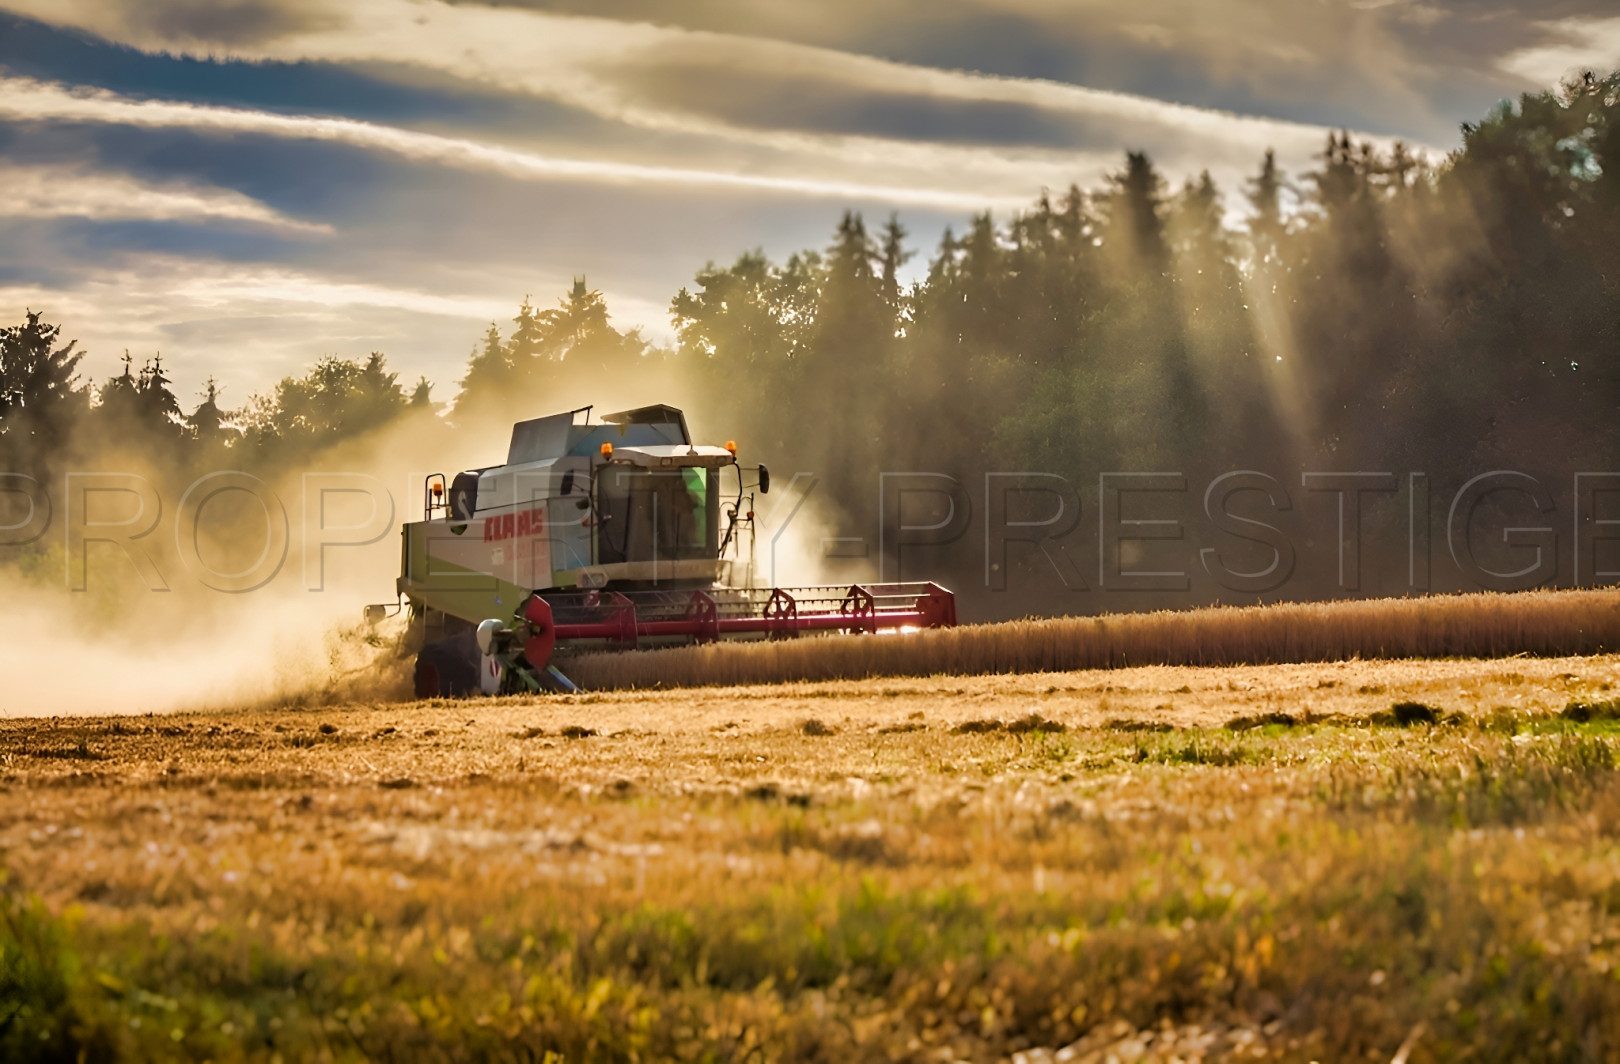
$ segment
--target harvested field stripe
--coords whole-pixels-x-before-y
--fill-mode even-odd
[[[906,635],[812,637],[780,642],[723,643],[626,654],[585,654],[570,659],[564,670],[584,688],[603,689],[757,684],[911,676],[1029,673],[1146,665],[1220,665],[1294,663],[1354,659],[1539,656],[1605,653],[1620,648],[1620,591],[1604,589],[1463,595],[1206,609],[1027,620],[920,632]]]

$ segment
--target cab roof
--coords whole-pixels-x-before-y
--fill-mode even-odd
[[[589,407],[519,422],[514,425],[506,466],[525,465],[571,455],[581,456],[595,454],[604,442],[627,446],[692,445],[683,412],[672,406],[657,404],[604,415],[598,424],[589,422]],[[587,416],[582,423],[576,423],[576,417],[582,413]]]

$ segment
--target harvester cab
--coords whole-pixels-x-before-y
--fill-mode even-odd
[[[407,604],[417,653],[415,684],[418,697],[575,689],[553,659],[557,649],[622,649],[729,638],[784,638],[815,631],[867,632],[955,624],[954,597],[936,584],[907,584],[805,588],[755,588],[752,567],[755,493],[769,492],[769,469],[739,466],[734,442],[721,447],[693,445],[682,411],[659,404],[591,419],[589,407],[515,424],[505,464],[426,478],[422,520],[404,525],[398,595]]]

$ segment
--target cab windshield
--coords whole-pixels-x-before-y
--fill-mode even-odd
[[[718,478],[705,468],[647,469],[619,466],[603,471],[598,485],[598,563],[605,564],[628,562],[714,558],[717,554]]]

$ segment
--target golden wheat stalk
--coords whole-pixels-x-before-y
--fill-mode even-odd
[[[724,643],[630,653],[597,653],[574,656],[564,668],[576,682],[589,689],[707,686],[912,676],[1048,672],[1151,664],[1224,665],[1325,661],[1350,659],[1533,656],[1603,653],[1620,649],[1620,590],[1606,589],[1501,593],[1201,609],[1022,620],[888,636],[844,635],[775,642]]]

